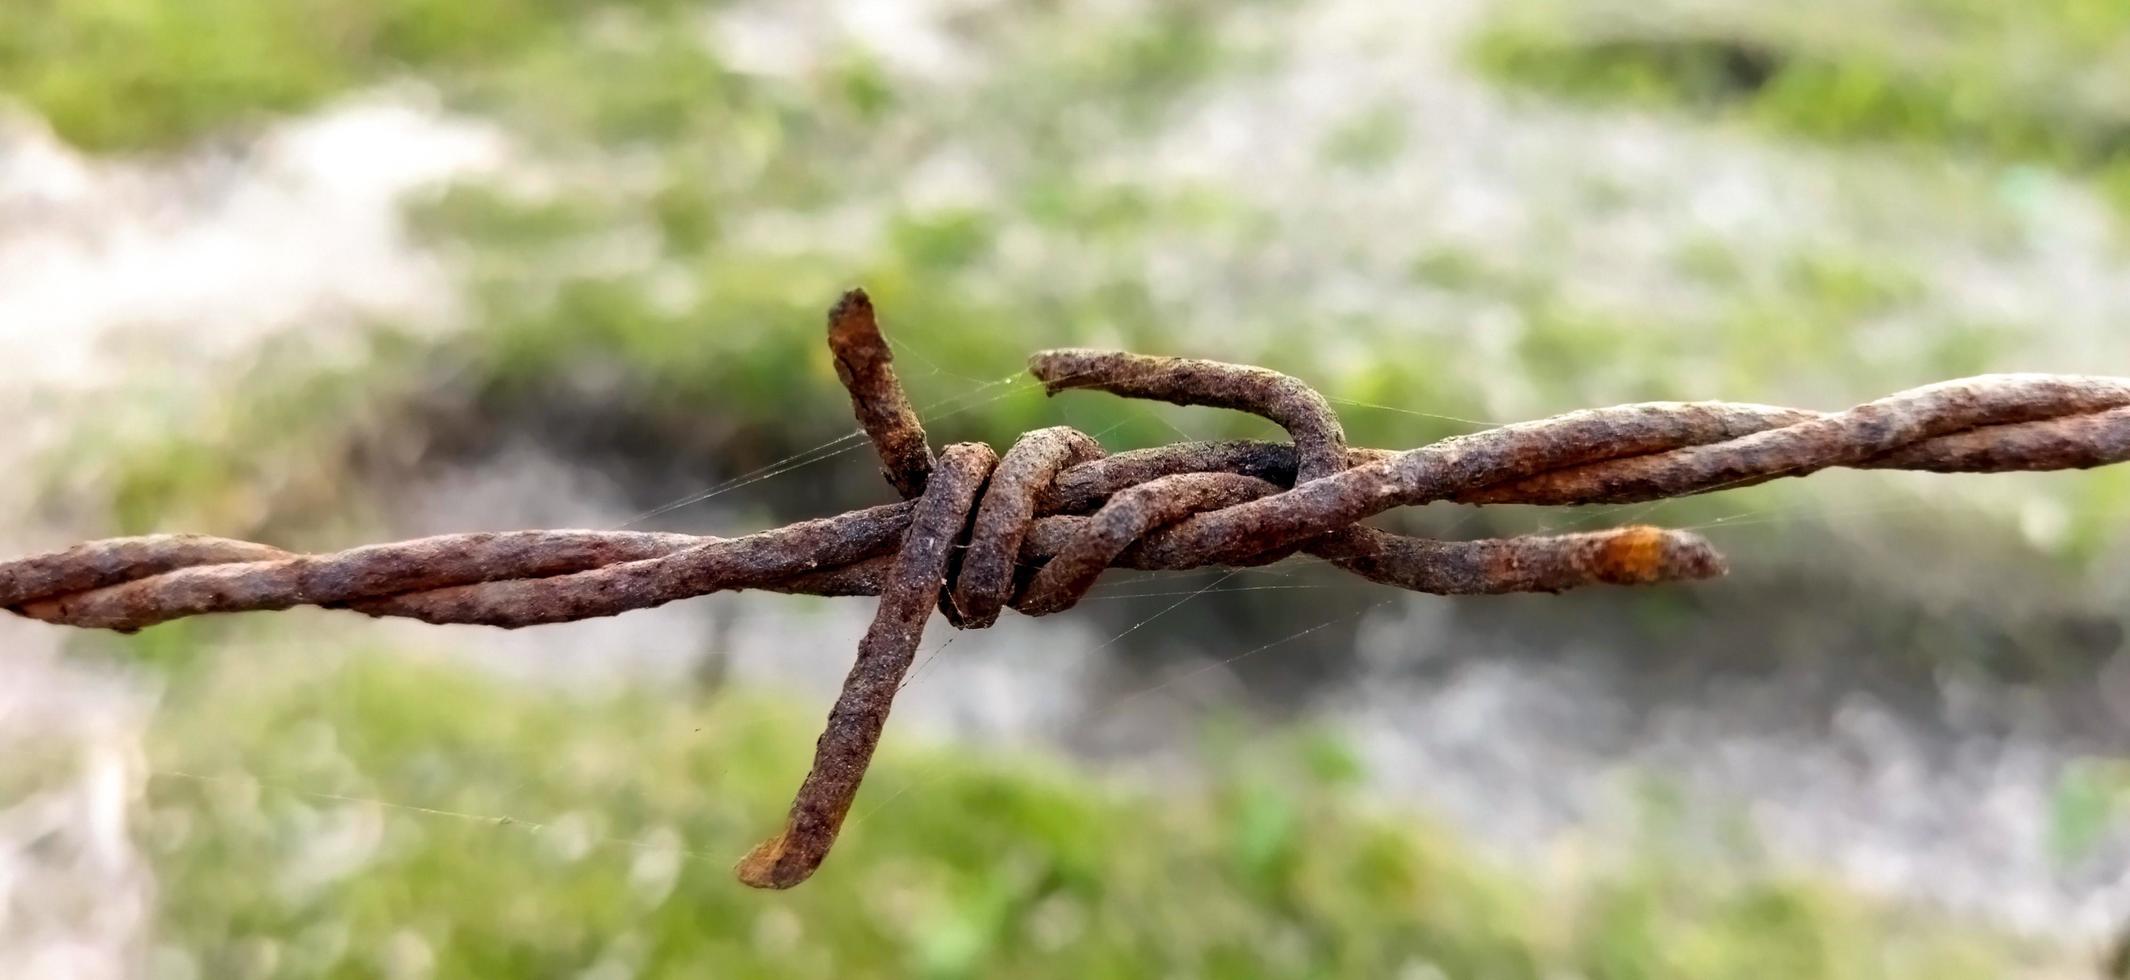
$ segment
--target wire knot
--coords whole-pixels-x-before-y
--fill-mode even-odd
[[[869,298],[853,289],[829,312],[828,343],[860,424],[902,501],[729,539],[631,531],[525,531],[445,535],[313,555],[193,534],[108,539],[0,564],[0,608],[57,624],[128,631],[187,616],[310,605],[435,622],[517,627],[606,616],[729,589],[880,598],[783,830],[756,848],[735,869],[748,885],[785,888],[807,879],[826,857],[855,795],[931,613],[937,608],[959,628],[986,628],[1009,606],[1035,617],[1071,609],[1107,568],[1176,569],[1267,564],[1300,552],[1377,583],[1439,595],[1550,592],[1599,583],[1638,585],[1709,578],[1725,572],[1724,558],[1698,534],[1643,526],[1476,541],[1442,541],[1387,532],[1361,523],[1389,509],[1438,501],[1556,505],[1639,502],[1720,490],[1839,467],[1975,472],[2085,468],[2130,460],[2130,378],[1990,375],[1911,389],[1837,413],[1720,402],[1627,404],[1497,427],[1402,452],[1350,447],[1330,403],[1302,381],[1267,369],[1212,361],[1074,349],[1036,353],[1029,368],[1052,395],[1074,389],[1256,413],[1285,427],[1292,443],[1198,442],[1107,454],[1091,437],[1065,426],[1027,432],[1001,455],[978,443],[953,444],[935,456],[900,384]]]

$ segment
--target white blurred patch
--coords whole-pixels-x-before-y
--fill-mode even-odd
[[[7,365],[0,412],[19,422],[0,431],[0,466],[15,468],[65,432],[66,412],[138,369],[168,372],[176,365],[206,383],[276,333],[295,331],[328,350],[364,322],[385,317],[406,325],[449,324],[456,310],[453,279],[409,239],[399,204],[412,191],[499,168],[509,157],[503,137],[486,125],[443,117],[415,91],[359,97],[271,129],[241,146],[204,148],[156,160],[95,159],[73,151],[35,119],[0,118],[0,362]],[[0,976],[16,980],[92,980],[136,976],[144,965],[162,976],[198,971],[177,949],[147,947],[155,891],[150,869],[131,835],[146,782],[141,740],[151,698],[123,678],[58,657],[59,632],[10,617],[0,626],[0,780]],[[317,828],[315,867],[358,867],[376,841],[361,811],[342,808]],[[77,536],[77,530],[16,523],[0,528],[0,550],[21,554]],[[0,481],[0,512],[27,512],[24,481]]]
[[[432,107],[390,95],[352,100],[273,129],[235,150],[203,150],[166,161],[99,160],[72,151],[37,121],[15,119],[0,127],[0,328],[0,350],[17,382],[91,384],[109,377],[112,360],[142,356],[139,344],[192,359],[243,353],[267,333],[292,328],[319,335],[369,317],[432,323],[450,314],[454,285],[444,269],[409,243],[398,204],[412,190],[499,168],[509,156],[504,138],[484,124],[443,117]]]
[[[154,890],[151,872],[128,832],[131,815],[145,787],[146,772],[140,742],[151,698],[120,677],[24,647],[0,646],[0,747],[4,796],[0,796],[0,976],[25,980],[92,980],[132,976],[132,964],[143,955]]]

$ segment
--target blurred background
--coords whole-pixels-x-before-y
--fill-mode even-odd
[[[1029,351],[1071,343],[1258,362],[1301,376],[1334,398],[1356,443],[1403,448],[1498,423],[1620,401],[1721,398],[1834,409],[1920,383],[1993,370],[2130,373],[2130,6],[2115,0],[1491,0],[1131,3],[1042,0],[13,0],[0,10],[0,434],[0,548],[13,555],[106,535],[189,530],[322,550],[433,532],[530,527],[641,527],[730,535],[888,499],[822,347],[824,309],[848,285],[871,290],[935,445],[1072,423],[1116,450],[1189,438],[1277,435],[1257,419],[1072,393],[1049,400],[1020,371]],[[1839,472],[1656,506],[1420,509],[1399,526],[1453,538],[1643,522],[1699,529],[1732,557],[1729,579],[1676,587],[1452,600],[1396,593],[1295,562],[1236,573],[1113,573],[1072,614],[958,635],[935,620],[844,839],[818,878],[787,894],[738,887],[729,863],[779,822],[872,604],[785,596],[714,596],[600,621],[507,633],[304,611],[173,623],[124,638],[0,621],[0,976],[29,978],[1234,977],[2093,977],[2130,914],[2130,468],[2084,473],[1958,477]]]

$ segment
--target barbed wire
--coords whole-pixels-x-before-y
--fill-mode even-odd
[[[1553,592],[1595,584],[1649,584],[1710,578],[1725,573],[1725,559],[1698,534],[1645,526],[1452,542],[1391,533],[1358,523],[1390,509],[1438,501],[1559,505],[1638,502],[1710,492],[1841,467],[1956,473],[2088,468],[2130,460],[2130,378],[2022,374],[1982,376],[1920,387],[1834,413],[1726,402],[1657,402],[1593,409],[1497,427],[1402,452],[1350,447],[1328,400],[1300,380],[1260,367],[1079,348],[1036,353],[1029,368],[1051,394],[1084,387],[1125,397],[1250,411],[1286,427],[1293,442],[1190,442],[1113,454],[1069,426],[1027,432],[1001,456],[980,443],[954,444],[935,456],[900,384],[869,298],[853,289],[830,311],[828,337],[837,372],[888,482],[905,500],[734,538],[628,531],[548,530],[445,535],[304,555],[260,544],[183,533],[108,539],[0,564],[0,608],[58,625],[130,631],[192,615],[316,606],[422,620],[511,628],[608,616],[714,592],[745,589],[881,599],[783,830],[742,859],[736,872],[747,885],[784,888],[806,880],[825,858],[850,807],[933,610],[963,629],[988,627],[1008,605],[1030,616],[1070,609],[1108,568],[1179,569],[1267,564],[1303,552],[1379,584],[1442,595]]]

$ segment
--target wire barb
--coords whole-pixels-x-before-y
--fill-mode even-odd
[[[1721,402],[1658,402],[1593,409],[1486,430],[1402,452],[1350,447],[1328,401],[1306,383],[1263,367],[1078,349],[1036,353],[1029,368],[1053,395],[1071,388],[1252,412],[1286,427],[1293,442],[1189,442],[1106,455],[1094,438],[1064,426],[1024,434],[1001,459],[980,443],[952,445],[935,461],[864,291],[852,289],[830,310],[828,338],[837,373],[891,485],[905,500],[729,539],[631,531],[550,530],[446,535],[306,556],[254,543],[180,534],[108,539],[0,564],[0,608],[59,625],[129,631],[188,616],[312,605],[434,622],[516,627],[608,616],[720,591],[744,589],[881,599],[783,829],[741,860],[735,871],[750,886],[786,888],[806,880],[824,861],[847,814],[934,608],[961,629],[990,626],[1006,605],[1032,616],[1069,610],[1108,568],[1171,569],[1263,565],[1302,551],[1373,582],[1443,596],[1558,591],[1596,584],[1643,585],[1720,577],[1726,561],[1705,539],[1685,531],[1635,526],[1575,534],[1448,542],[1395,534],[1358,523],[1393,508],[1437,501],[1558,505],[1637,502],[1708,492],[1841,467],[1958,473],[2082,469],[2130,461],[2130,379],[2047,375],[1988,375],[1917,388],[1835,413]]]
[[[826,857],[851,806],[883,732],[895,696],[921,642],[925,623],[935,608],[951,551],[959,538],[979,490],[998,458],[987,445],[967,443],[948,447],[920,497],[893,568],[883,588],[876,617],[859,644],[857,656],[817,744],[815,762],[797,794],[784,830],[756,847],[735,868],[740,881],[754,887],[789,888],[809,878]]]
[[[855,415],[881,458],[883,475],[905,499],[913,499],[923,492],[934,461],[923,428],[892,367],[892,352],[879,327],[871,300],[863,289],[850,289],[829,311],[827,336],[837,375],[850,394]]]

